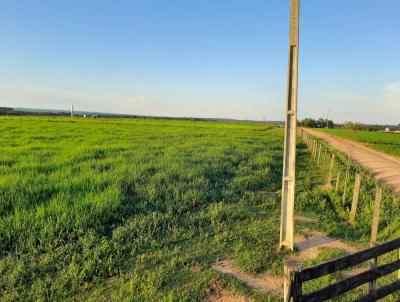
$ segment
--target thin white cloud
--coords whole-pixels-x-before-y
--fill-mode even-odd
[[[388,84],[384,86],[384,98],[385,104],[392,109],[395,109],[400,110],[400,82],[398,82],[394,83]]]
[[[119,98],[113,99],[111,103],[112,107],[118,110],[122,110],[123,112],[132,113],[137,113],[145,108],[148,104],[148,100],[143,96],[130,96],[123,98]]]

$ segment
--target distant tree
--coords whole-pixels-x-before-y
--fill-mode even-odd
[[[326,127],[330,128],[334,128],[335,126],[334,122],[331,120],[329,120],[321,118],[317,119],[310,118],[306,118],[298,122],[298,125],[303,127],[316,128],[326,128]]]
[[[342,128],[343,128],[355,130],[359,130],[374,131],[382,130],[386,127],[382,125],[375,125],[365,124],[357,122],[345,122],[339,126]]]

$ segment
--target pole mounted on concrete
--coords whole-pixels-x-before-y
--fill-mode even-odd
[[[291,0],[290,15],[289,48],[288,80],[287,89],[287,98],[285,124],[284,156],[283,169],[282,193],[281,214],[280,247],[286,247],[293,250],[294,244],[293,240],[294,226],[294,210],[295,188],[295,175],[296,153],[297,100],[298,92],[298,57],[299,35],[299,12],[300,0]]]

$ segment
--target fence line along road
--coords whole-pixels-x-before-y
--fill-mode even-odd
[[[391,189],[396,195],[400,197],[400,159],[371,149],[359,143],[349,140],[333,136],[326,133],[306,128],[302,128],[302,131],[320,139],[335,149],[349,157],[352,161],[368,170],[370,173],[377,181]]]

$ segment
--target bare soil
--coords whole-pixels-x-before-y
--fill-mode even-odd
[[[295,244],[298,254],[289,256],[289,259],[298,262],[310,259],[314,259],[318,257],[319,251],[323,247],[340,249],[345,251],[350,254],[359,250],[358,247],[351,245],[318,231],[303,227],[302,230],[303,234],[295,234]],[[257,275],[253,275],[242,271],[235,265],[234,261],[230,259],[225,259],[227,260],[220,261],[213,265],[213,269],[219,272],[232,275],[237,279],[243,282],[252,288],[270,293],[280,297],[283,293],[283,276],[275,276],[268,272]],[[309,217],[296,215],[295,219],[299,222],[313,222],[313,219]],[[216,301],[220,302],[225,301],[229,302],[234,301],[249,301],[247,300],[216,300],[219,296],[212,295],[209,301]],[[353,275],[365,269],[363,268],[357,268],[357,269],[347,271],[348,275]],[[237,297],[237,295],[228,294],[228,297]]]
[[[208,299],[209,302],[252,302],[253,300],[249,298],[238,294],[234,294],[229,292],[225,290],[222,290],[222,291],[212,294]]]
[[[242,271],[236,266],[232,260],[227,259],[222,261],[217,262],[213,267],[215,270],[225,274],[230,274],[234,276],[239,280],[245,283],[252,288],[272,293],[279,296],[283,294],[283,278],[279,276],[273,276],[267,272],[256,276]]]
[[[295,235],[295,246],[299,253],[295,256],[291,256],[291,259],[296,260],[303,260],[314,259],[318,257],[319,249],[324,247],[327,248],[334,248],[343,250],[350,254],[359,250],[357,248],[335,238],[327,236],[321,232],[309,230],[308,234],[310,237],[306,238],[302,235],[298,234]]]

